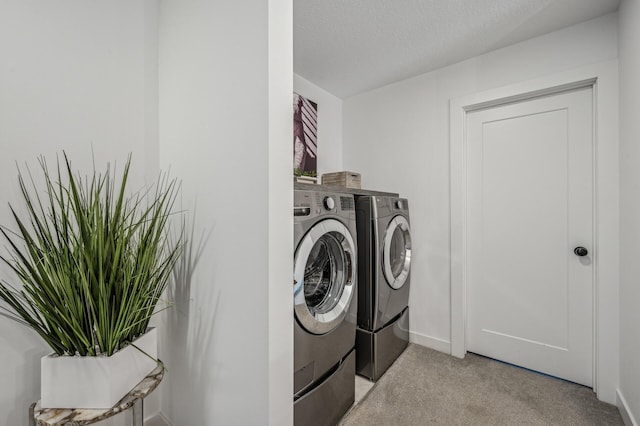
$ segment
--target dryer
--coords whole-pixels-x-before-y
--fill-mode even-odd
[[[294,329],[294,425],[335,425],[354,403],[355,381],[355,340],[357,316],[357,242],[355,204],[353,195],[311,190],[294,190],[294,197]]]
[[[358,322],[356,340],[356,370],[358,374],[376,382],[408,345],[409,337],[409,301],[411,258],[411,236],[409,216],[409,205],[407,199],[387,196],[358,196],[357,201],[357,225],[359,253],[359,273]]]

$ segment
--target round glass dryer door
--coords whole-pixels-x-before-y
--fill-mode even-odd
[[[383,269],[385,277],[390,286],[395,289],[401,288],[405,283],[409,275],[411,259],[411,239],[409,223],[404,216],[398,215],[393,218],[389,224],[385,233],[384,239],[383,256]]]
[[[295,254],[294,265],[294,308],[297,319],[306,330],[315,334],[324,334],[336,328],[345,317],[354,294],[355,288],[356,255],[354,241],[348,229],[339,221],[332,219],[328,219],[320,222],[310,229],[301,242]]]

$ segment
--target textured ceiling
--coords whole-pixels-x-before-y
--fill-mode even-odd
[[[585,21],[616,10],[620,0],[294,0],[294,72],[338,97],[343,98],[426,72],[577,23]]]

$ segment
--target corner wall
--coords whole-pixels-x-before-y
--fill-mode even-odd
[[[55,155],[64,150],[69,154],[74,167],[83,173],[91,172],[94,157],[97,169],[102,170],[108,161],[121,167],[130,151],[133,155],[131,190],[140,188],[148,175],[155,179],[155,167],[147,161],[148,147],[157,145],[157,138],[150,129],[158,126],[155,120],[157,86],[144,86],[156,66],[149,59],[156,47],[156,35],[145,31],[145,19],[150,0],[117,0],[105,2],[89,2],[74,0],[61,0],[54,3],[34,0],[0,2],[0,135],[0,224],[16,229],[9,213],[7,202],[20,204],[15,162],[21,165],[28,163],[34,173],[38,170],[37,156],[44,155],[51,166],[55,166]],[[50,352],[35,333],[2,317],[0,321],[0,426],[26,425],[28,406],[40,398],[40,357]],[[0,265],[0,277],[16,280],[4,265]],[[3,241],[0,250],[5,251]]]
[[[343,167],[361,173],[364,188],[400,193],[410,200],[413,238],[410,327],[413,341],[446,352],[450,351],[451,318],[450,305],[450,236],[449,103],[451,99],[525,81],[552,75],[575,68],[604,61],[613,62],[617,61],[617,15],[612,14],[470,59],[466,61],[343,100]],[[617,280],[604,282],[606,300],[617,307]],[[601,338],[617,348],[617,324],[614,331]],[[605,392],[607,401],[615,400],[614,391],[610,389]],[[606,93],[606,98],[615,99],[616,93]]]
[[[638,242],[640,238],[640,123],[637,116],[640,109],[640,2],[632,0],[623,0],[619,10],[619,31],[620,137],[620,314],[620,380],[618,404],[628,425],[640,423],[640,343],[640,268],[638,260]]]
[[[293,301],[291,295],[291,275],[293,254],[291,154],[292,115],[292,5],[290,0],[251,1],[161,0],[159,10],[160,164],[182,178],[183,188],[182,206],[190,218],[195,216],[194,243],[204,236],[206,240],[198,266],[178,283],[174,309],[167,313],[161,336],[161,354],[170,366],[162,386],[162,413],[175,425],[284,425],[293,423]]]

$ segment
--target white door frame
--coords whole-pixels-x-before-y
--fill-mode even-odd
[[[465,119],[467,113],[474,110],[515,102],[581,87],[593,86],[594,126],[594,313],[594,390],[601,400],[615,404],[618,378],[618,213],[618,95],[617,62],[609,61],[569,71],[556,75],[454,99],[450,103],[451,267],[451,355],[462,358],[466,353],[466,339],[467,287],[465,274],[466,266],[466,227],[467,195]]]

